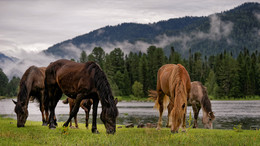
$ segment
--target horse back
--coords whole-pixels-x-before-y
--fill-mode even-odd
[[[173,71],[177,66],[174,64],[165,64],[167,65],[163,65],[158,71],[157,76],[157,92],[162,91],[163,91],[163,93],[169,96],[171,96],[170,94],[171,90],[170,92],[171,86],[170,88],[171,84],[171,80],[170,82],[171,75]]]
[[[191,88],[190,97],[189,101],[190,103],[197,102],[201,103],[203,97],[203,93],[202,84],[200,82],[196,81],[192,82],[191,83]]]
[[[94,84],[94,78],[93,80],[94,75],[93,72],[88,70],[88,66],[92,63],[91,62],[85,63],[78,63],[71,61],[62,59],[52,63],[47,67],[46,72],[46,80],[47,84],[57,86],[61,89],[63,93],[72,98],[76,98],[74,97],[79,93],[85,92],[89,92],[89,89],[92,89]]]

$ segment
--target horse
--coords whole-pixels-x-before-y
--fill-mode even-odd
[[[97,108],[100,99],[102,107],[102,111],[100,117],[105,126],[107,134],[114,134],[116,131],[116,119],[118,115],[118,110],[116,106],[118,98],[114,99],[110,85],[107,78],[105,74],[101,69],[99,65],[94,62],[78,63],[65,59],[61,59],[54,62],[50,63],[46,69],[45,76],[45,97],[46,99],[45,106],[47,106],[50,111],[49,122],[49,129],[55,129],[54,120],[55,110],[57,103],[61,97],[63,93],[67,96],[75,99],[75,105],[71,112],[69,117],[67,121],[62,125],[67,127],[72,118],[76,115],[79,109],[80,104],[83,99],[93,99],[93,112],[92,129],[92,133],[99,133],[96,126]]]
[[[197,81],[193,81],[195,82],[191,82],[191,87],[188,102],[188,106],[192,106],[193,111],[194,115],[194,121],[193,128],[197,128],[198,126],[197,121],[200,109],[202,108],[203,110],[203,118],[202,123],[203,123],[205,128],[212,129],[213,127],[213,122],[215,119],[214,113],[212,111],[211,107],[211,103],[208,97],[206,87],[203,86],[201,82]],[[154,90],[149,90],[149,96],[150,98],[155,100],[157,96],[157,92]],[[169,121],[169,113],[171,112],[172,106],[174,104],[170,103],[169,104],[167,108],[168,108],[168,121],[166,126],[168,127],[170,126]]]
[[[25,124],[28,116],[28,108],[29,100],[33,100],[36,99],[39,103],[40,110],[42,114],[42,125],[45,126],[47,125],[48,117],[48,112],[49,111],[44,108],[44,85],[45,71],[46,67],[42,67],[30,66],[25,72],[22,77],[20,81],[19,88],[18,96],[17,97],[17,101],[13,101],[15,105],[15,106],[14,110],[17,115],[17,127],[24,127]]]
[[[159,111],[159,118],[157,126],[157,130],[161,130],[160,129],[162,125],[162,114],[164,109],[167,105],[165,104],[168,102],[166,97],[168,96],[171,98],[168,98],[172,104],[172,109],[168,116],[169,116],[170,120],[168,120],[172,122],[171,128],[171,132],[174,133],[178,133],[179,128],[182,127],[182,131],[185,131],[186,126],[185,122],[187,106],[187,98],[189,94],[191,86],[190,79],[189,75],[186,69],[180,64],[174,65],[176,64],[166,64],[159,68],[157,75],[157,85],[156,89],[157,97],[155,103],[155,107],[157,107]]]
[[[213,127],[213,122],[215,119],[214,113],[212,112],[211,103],[208,97],[208,95],[206,87],[203,86],[201,82],[195,81],[193,82],[191,82],[191,88],[190,97],[188,101],[188,105],[191,105],[193,110],[194,116],[194,124],[193,128],[197,128],[198,126],[197,121],[200,109],[202,108],[203,113],[203,117],[202,122],[203,123],[205,128],[212,129]]]
[[[85,119],[86,121],[86,125],[85,125],[88,130],[88,124],[89,114],[91,107],[92,103],[93,105],[93,100],[91,99],[83,99],[80,104],[80,107],[84,110],[86,115]],[[68,104],[69,103],[70,110],[70,114],[72,110],[75,105],[75,99],[69,98],[70,97],[66,98],[63,102],[64,104]],[[74,118],[75,126],[77,129],[78,127],[77,120],[77,116],[76,114]],[[70,121],[70,127],[72,127],[72,121]]]

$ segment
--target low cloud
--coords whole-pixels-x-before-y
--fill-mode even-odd
[[[61,46],[63,51],[66,52],[66,56],[63,58],[69,59],[73,58],[78,60],[83,49],[89,55],[95,47],[102,47],[107,54],[116,48],[121,48],[124,53],[127,54],[131,52],[138,52],[140,51],[145,53],[148,47],[152,45],[163,48],[172,44],[177,43],[181,44],[181,50],[185,52],[190,48],[190,42],[197,40],[209,39],[214,41],[218,41],[223,37],[225,37],[228,43],[233,42],[227,38],[231,32],[233,27],[233,23],[229,21],[223,21],[216,15],[210,15],[210,27],[208,31],[209,32],[194,31],[189,34],[183,33],[177,36],[168,36],[164,34],[160,35],[155,38],[155,43],[149,43],[141,41],[136,41],[135,43],[131,43],[127,41],[119,42],[101,42],[89,44],[82,44],[77,47],[71,43],[67,43]],[[7,74],[9,79],[15,76],[21,77],[24,72],[28,67],[32,65],[39,66],[46,66],[50,63],[60,58],[49,55],[47,57],[44,53],[28,52],[21,49],[10,49],[9,52],[2,52],[10,57],[14,57],[19,60],[15,62],[8,61],[1,63],[0,68]],[[101,36],[104,30],[101,30],[96,34]],[[260,14],[255,16],[259,16],[260,20]],[[17,50],[12,52],[11,50]]]
[[[21,50],[19,51],[17,51],[15,55],[16,60],[14,61],[6,60],[2,62],[1,61],[0,67],[3,71],[8,77],[10,79],[14,76],[20,77],[21,78],[23,74],[29,67],[33,65],[39,67],[45,67],[49,65],[49,63],[59,59],[59,58],[49,55],[47,56],[43,53],[28,52]]]

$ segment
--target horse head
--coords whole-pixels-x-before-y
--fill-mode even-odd
[[[213,129],[213,122],[215,119],[214,113],[212,112],[207,112],[209,113],[204,115],[206,116],[203,115],[203,119],[202,120],[203,123],[205,128],[209,129]]]
[[[116,119],[118,115],[118,110],[116,106],[116,105],[118,102],[117,97],[114,101],[113,106],[109,104],[105,105],[102,105],[102,111],[100,117],[105,126],[106,130],[108,134],[114,134],[116,131]]]
[[[27,104],[26,106],[25,102],[17,102],[13,100],[14,104],[15,104],[15,108],[14,110],[17,115],[17,127],[24,127],[25,123],[27,119],[28,115]]]

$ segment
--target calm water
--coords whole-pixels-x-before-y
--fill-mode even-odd
[[[234,125],[242,124],[242,129],[250,129],[250,127],[255,127],[260,128],[260,99],[255,101],[212,101],[212,109],[215,114],[216,118],[214,122],[214,129],[233,129]],[[154,103],[148,102],[119,102],[117,106],[119,111],[119,116],[117,120],[117,124],[122,124],[133,123],[136,125],[139,123],[155,123],[158,121],[159,113],[156,109],[153,108]],[[14,105],[11,99],[0,100],[0,114],[4,117],[8,117],[16,119],[16,115],[14,111]],[[58,121],[66,121],[69,116],[69,106],[64,104],[60,101],[56,108],[56,114]],[[41,121],[41,114],[39,110],[37,102],[29,102],[29,115],[28,120],[37,121]],[[80,108],[78,116],[78,121],[81,123],[85,123],[85,115],[84,111]],[[204,128],[201,121],[202,116],[202,112],[200,111],[198,124],[200,128]],[[163,116],[164,126],[166,123],[167,117],[167,111],[165,111]],[[193,117],[193,113],[191,107],[188,107],[187,114],[187,118],[191,110],[192,115]],[[90,124],[92,121],[92,109],[90,112]],[[102,123],[98,114],[98,120],[97,118],[98,123]],[[100,115],[101,108],[99,105],[98,112]]]

